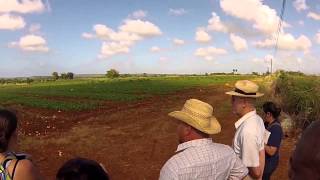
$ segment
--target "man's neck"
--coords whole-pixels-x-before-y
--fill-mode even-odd
[[[255,110],[255,108],[251,107],[249,108],[245,108],[241,114],[241,118],[242,117],[248,113],[249,113]]]
[[[206,137],[196,136],[194,137],[192,137],[184,139],[182,143],[181,141],[180,144],[191,141],[196,140],[202,139],[206,139]]]

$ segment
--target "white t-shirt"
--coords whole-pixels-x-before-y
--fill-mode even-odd
[[[246,114],[242,117],[235,123],[236,131],[235,136],[233,142],[233,148],[235,152],[246,166],[249,167],[258,167],[259,165],[259,151],[263,150],[264,148],[264,139],[265,129],[263,121],[259,115],[257,115],[255,110]]]

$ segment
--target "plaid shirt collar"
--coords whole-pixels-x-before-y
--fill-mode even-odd
[[[213,142],[212,139],[213,138],[201,138],[203,139],[198,139],[189,141],[179,144],[177,149],[176,152],[180,152],[186,150],[188,148],[192,147],[196,147],[206,145]]]

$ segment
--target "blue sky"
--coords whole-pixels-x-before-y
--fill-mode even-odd
[[[236,68],[241,73],[246,73],[254,71],[265,72],[269,67],[270,58],[274,59],[274,69],[297,70],[307,73],[320,74],[319,46],[320,42],[320,0],[299,0],[287,1],[283,25],[279,38],[279,50],[274,55],[275,32],[276,34],[282,2],[278,0],[202,0],[163,0],[159,1],[141,0],[123,0],[119,1],[103,0],[64,0],[0,0],[0,77],[7,77],[42,75],[50,75],[53,71],[62,72],[73,72],[79,74],[105,73],[109,68],[114,68],[123,73],[185,73],[230,72]]]

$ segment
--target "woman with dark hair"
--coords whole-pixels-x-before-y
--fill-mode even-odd
[[[281,108],[277,107],[273,102],[265,102],[263,105],[263,110],[265,114],[264,117],[265,125],[266,129],[270,132],[270,135],[267,144],[265,144],[265,166],[263,176],[263,180],[269,180],[272,174],[276,169],[278,165],[279,161],[279,150],[283,134],[282,128],[278,118],[280,116]]]
[[[83,158],[75,158],[68,161],[59,169],[57,174],[56,176],[56,180],[109,180],[109,177],[106,170],[105,170],[103,166],[92,160]]]
[[[35,167],[32,162],[28,159],[26,154],[15,154],[13,151],[16,145],[17,141],[17,118],[15,114],[7,110],[0,109],[0,180],[36,180],[41,179],[40,173]]]

